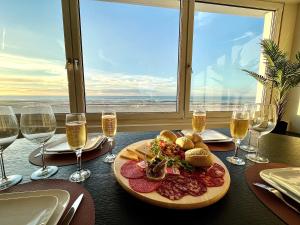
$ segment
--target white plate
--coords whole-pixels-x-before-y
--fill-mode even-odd
[[[277,180],[272,179],[272,175],[271,177],[272,172],[276,169],[265,169],[267,170],[262,170],[260,173],[260,177],[266,182],[272,186],[277,189],[281,192],[293,199],[300,204],[300,197],[299,197],[292,192],[290,191],[280,184],[275,181]]]
[[[49,220],[58,204],[58,199],[54,196],[34,196],[29,197],[22,197],[14,198],[16,197],[11,198],[1,199],[0,202],[0,224],[3,225],[45,225]]]
[[[58,201],[58,204],[51,217],[47,224],[48,225],[56,225],[60,219],[68,204],[70,199],[70,195],[68,191],[57,189],[50,189],[48,190],[29,191],[25,192],[18,192],[10,193],[0,194],[0,201],[1,199],[14,198],[27,197],[42,196],[44,195],[49,196],[53,196],[57,197]],[[0,225],[1,223],[1,217],[0,219]]]
[[[46,149],[45,154],[58,154],[75,153],[69,147],[68,143],[67,142],[66,136],[63,136],[63,137],[46,145]],[[99,146],[99,145],[102,141],[104,137],[102,135],[96,134],[88,134],[88,137],[85,148],[82,150],[85,151],[85,152],[93,150],[97,147]]]
[[[233,139],[219,132],[214,130],[206,129],[200,134],[202,138],[205,143],[216,143],[227,142],[231,142],[232,140]],[[192,130],[182,130],[182,133],[185,134],[192,132]]]

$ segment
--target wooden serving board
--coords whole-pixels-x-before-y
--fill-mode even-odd
[[[132,144],[120,151],[116,158],[114,162],[113,168],[115,176],[119,184],[128,192],[132,195],[139,199],[148,203],[162,207],[180,209],[188,209],[201,208],[212,204],[216,202],[222,198],[227,192],[229,188],[230,184],[230,176],[228,170],[221,160],[216,156],[212,153],[213,161],[221,165],[225,170],[224,180],[224,184],[220,187],[208,187],[206,193],[200,196],[196,197],[189,195],[187,195],[182,198],[178,200],[170,200],[162,196],[155,192],[147,193],[139,193],[131,189],[129,185],[128,179],[122,176],[120,172],[121,167],[127,160],[120,157],[121,152],[126,150],[128,148],[137,149],[141,148],[145,148],[146,146],[151,140],[144,140]]]

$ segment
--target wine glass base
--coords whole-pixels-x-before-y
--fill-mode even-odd
[[[77,171],[72,174],[71,175],[69,178],[70,181],[73,182],[77,182],[77,183],[85,181],[86,179],[90,177],[91,173],[88,169],[82,169],[79,171]]]
[[[238,157],[230,156],[232,157],[226,157],[226,160],[231,163],[235,165],[245,165],[245,161],[242,159]]]
[[[40,169],[36,171],[31,174],[31,179],[34,180],[39,180],[48,178],[52,176],[57,173],[58,169],[58,167],[54,166],[47,166],[45,169],[41,168]]]
[[[256,152],[257,149],[255,147],[248,145],[241,145],[240,148],[241,149],[246,152],[248,152],[252,153]]]
[[[4,190],[17,184],[21,181],[23,177],[20,175],[11,175],[6,177],[8,178],[6,179],[2,179],[1,177],[0,182],[0,190]]]
[[[256,154],[247,154],[246,157],[248,160],[258,163],[269,163],[269,159],[265,157],[260,156],[256,156]]]
[[[108,154],[104,159],[103,161],[106,163],[113,163],[116,157],[116,155],[114,154]]]

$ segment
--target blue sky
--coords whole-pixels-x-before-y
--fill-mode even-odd
[[[179,10],[163,8],[121,4],[89,0],[81,0],[81,15],[85,78],[87,95],[147,95],[151,96],[166,95],[176,95],[177,87],[177,80],[179,25]],[[17,87],[19,95],[67,95],[67,79],[64,67],[65,62],[63,29],[60,0],[45,1],[29,0],[20,6],[20,0],[11,0],[1,3],[0,14],[0,63],[1,95],[14,95]],[[255,94],[256,82],[251,78],[246,76],[240,69],[245,68],[257,70],[259,55],[259,43],[263,27],[263,19],[259,18],[207,13],[196,13],[195,17],[193,58],[192,95],[217,95],[221,94],[249,96]]]

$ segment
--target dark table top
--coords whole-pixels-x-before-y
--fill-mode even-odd
[[[129,224],[180,224],[246,224],[285,224],[260,202],[247,186],[244,174],[246,168],[253,164],[247,160],[246,166],[235,166],[226,162],[225,157],[233,154],[232,150],[230,152],[218,152],[214,153],[226,164],[231,176],[231,183],[229,191],[221,200],[214,204],[205,208],[183,211],[167,209],[161,208],[147,204],[133,197],[124,190],[117,182],[114,177],[111,165],[103,163],[103,156],[88,162],[83,163],[83,167],[91,170],[92,175],[87,181],[82,184],[91,194],[94,198],[96,211],[96,224],[120,224],[124,225]],[[300,138],[280,135],[276,134],[268,134],[262,138],[262,148],[272,162],[276,162],[287,163],[294,166],[300,166]],[[19,139],[10,146],[4,153],[5,166],[7,174],[22,174],[24,177],[22,182],[29,182],[31,173],[39,167],[31,165],[28,161],[28,155],[37,146],[24,139]],[[154,138],[159,132],[119,132],[116,138],[116,146],[113,152],[118,152],[126,146],[137,141],[141,140]],[[68,179],[71,173],[76,170],[76,165],[60,167],[59,171],[52,179]],[[222,133],[227,133],[228,130],[221,129]],[[242,157],[245,152],[241,152]]]

